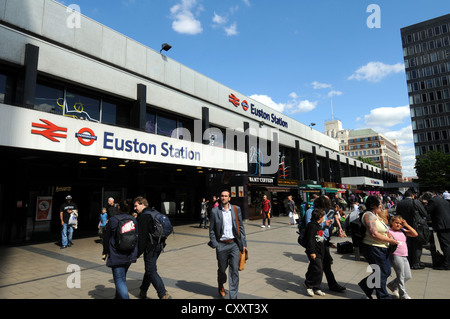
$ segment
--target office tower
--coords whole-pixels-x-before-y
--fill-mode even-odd
[[[450,13],[443,16],[406,27],[401,29],[404,59],[405,63],[410,108],[416,156],[421,156],[432,150],[439,151],[450,154],[450,87],[449,83],[450,79]]]

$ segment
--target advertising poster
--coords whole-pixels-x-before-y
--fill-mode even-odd
[[[36,221],[46,221],[51,220],[52,199],[52,197],[46,196],[38,196],[37,198],[36,213]]]

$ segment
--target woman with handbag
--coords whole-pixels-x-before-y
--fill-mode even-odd
[[[386,289],[387,279],[391,273],[391,266],[389,258],[389,245],[398,245],[398,241],[393,238],[389,231],[389,227],[382,221],[382,204],[376,196],[369,196],[366,201],[366,206],[368,210],[362,215],[362,223],[366,228],[366,232],[361,245],[360,249],[363,255],[375,272],[361,280],[358,284],[369,299],[372,299],[372,293],[374,289],[378,299],[390,299],[390,296]]]

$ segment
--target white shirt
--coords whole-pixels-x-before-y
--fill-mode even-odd
[[[221,241],[234,239],[234,237],[232,229],[232,224],[231,205],[230,205],[228,210],[222,209],[223,227],[223,234],[221,238],[220,239]]]

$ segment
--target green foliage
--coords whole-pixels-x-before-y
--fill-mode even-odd
[[[416,159],[415,169],[421,186],[437,187],[441,189],[450,188],[450,155],[444,153],[439,151],[429,151],[427,154],[421,157],[417,156]]]
[[[370,158],[363,158],[362,156],[358,156],[357,159],[358,160],[362,162],[376,167],[380,167],[380,165],[375,164],[375,162]]]

